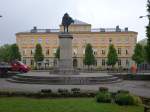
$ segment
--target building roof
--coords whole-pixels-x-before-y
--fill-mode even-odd
[[[74,23],[72,24],[83,25],[90,25],[88,23],[75,19],[74,18]]]

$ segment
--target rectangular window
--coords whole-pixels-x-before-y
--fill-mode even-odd
[[[102,50],[102,54],[104,55],[105,54],[105,50]]]
[[[54,48],[53,49],[53,54],[55,55],[56,54],[56,50],[58,49]]]
[[[35,51],[34,49],[31,49],[31,55],[33,55]]]
[[[33,55],[32,49],[31,51],[31,55]]]
[[[97,51],[93,51],[93,54],[96,55],[97,55]]]
[[[121,54],[121,48],[118,48],[118,54]]]
[[[126,56],[128,54],[128,50],[126,50]]]
[[[27,49],[24,49],[23,52],[24,57],[27,53]]]
[[[24,59],[23,58],[23,63],[26,64],[26,60]]]
[[[85,54],[85,48],[83,48],[83,54]]]
[[[49,40],[50,39],[46,38],[46,44],[49,44]]]
[[[121,60],[119,58],[118,62],[118,66],[121,66]]]
[[[93,54],[96,55],[97,55],[97,49],[93,49]]]
[[[42,38],[38,38],[38,43],[42,43]]]
[[[105,66],[105,59],[102,59],[102,66]]]
[[[34,60],[31,60],[31,65],[34,65]]]
[[[49,49],[46,50],[46,55],[49,55]]]
[[[45,64],[49,65],[49,60],[47,58],[45,61]]]
[[[34,38],[32,38],[31,41],[32,45],[34,42]]]
[[[129,60],[126,60],[126,66],[129,66]]]
[[[76,56],[77,54],[77,48],[74,48],[73,51],[73,56]]]
[[[112,42],[112,38],[110,38],[109,41],[110,44]]]

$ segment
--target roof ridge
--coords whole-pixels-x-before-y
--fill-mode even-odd
[[[87,23],[77,19],[74,19],[74,23],[72,24],[89,24]]]

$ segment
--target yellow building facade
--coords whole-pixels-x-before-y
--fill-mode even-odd
[[[116,67],[118,67],[129,68],[132,63],[134,63],[131,58],[133,54],[135,45],[137,41],[137,32],[131,31],[128,30],[128,28],[122,29],[120,29],[118,25],[116,28],[102,28],[92,29],[90,24],[77,20],[76,19],[73,25],[72,23],[69,27],[69,31],[73,36],[72,47],[73,45],[73,51],[72,53],[74,66],[78,68],[84,68],[83,60],[85,51],[85,47],[88,42],[92,45],[95,57],[96,57],[96,62],[95,67],[103,68],[107,68],[106,62],[107,60],[108,49],[110,44],[114,45],[117,51],[119,60],[118,61],[116,65]],[[40,43],[42,47],[44,56],[44,63],[46,63],[49,67],[53,67],[54,65],[54,58],[56,51],[56,50],[59,46],[59,41],[58,34],[63,31],[63,26],[62,28],[61,24],[59,29],[38,29],[35,27],[31,30],[28,32],[22,32],[16,33],[16,40],[20,50],[22,57],[22,61],[28,65],[33,66],[34,66],[34,58],[33,58],[35,50],[36,43]]]

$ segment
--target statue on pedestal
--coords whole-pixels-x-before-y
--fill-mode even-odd
[[[68,32],[68,28],[71,23],[74,23],[74,20],[67,14],[69,13],[65,13],[62,19],[62,24],[64,28],[64,33],[67,32]]]

